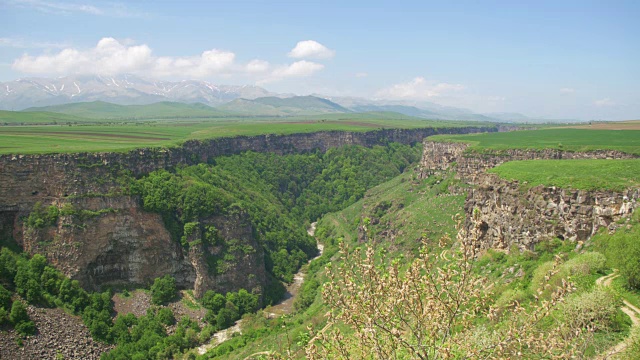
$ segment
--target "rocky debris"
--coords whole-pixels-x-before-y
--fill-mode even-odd
[[[123,315],[131,313],[138,317],[146,314],[146,310],[151,306],[151,296],[149,292],[141,290],[130,291],[129,296],[125,296],[121,293],[116,293],[112,298],[114,305],[114,309],[117,315]]]
[[[148,307],[151,307],[151,296],[149,292],[142,290],[131,291],[129,296],[124,296],[120,293],[114,295],[112,299],[114,303],[114,309],[117,316],[131,313],[138,317],[146,315]],[[177,321],[184,316],[187,316],[193,320],[198,321],[202,327],[204,324],[204,317],[206,313],[206,309],[199,307],[197,309],[186,306],[185,301],[189,301],[197,305],[196,300],[186,291],[181,291],[179,298],[163,307],[167,307],[171,309]]]
[[[88,329],[83,323],[80,317],[68,314],[59,308],[52,309],[40,308],[29,305],[27,310],[31,319],[37,327],[37,334],[26,338],[22,340],[22,347],[17,344],[18,336],[13,329],[0,332],[0,359],[57,359],[60,355],[65,359],[76,359],[99,360],[102,353],[109,351],[113,347],[93,340]]]

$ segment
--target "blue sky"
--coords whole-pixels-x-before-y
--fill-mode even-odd
[[[177,79],[196,78],[223,84],[256,84],[277,92],[369,97],[416,102],[425,101],[471,109],[478,112],[518,112],[537,117],[595,119],[640,119],[640,1],[349,1],[288,1],[138,1],[120,2],[48,0],[0,0],[0,82],[31,76],[51,77],[82,73],[118,74],[132,73],[151,78]]]

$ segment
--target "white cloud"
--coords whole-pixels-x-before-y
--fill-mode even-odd
[[[324,65],[313,62],[302,60],[303,61],[298,61],[286,66],[276,69],[273,73],[273,75],[278,76],[286,77],[309,76],[323,69]]]
[[[268,71],[270,67],[270,66],[269,62],[262,60],[257,59],[250,61],[246,66],[246,68],[247,72],[252,73],[264,73]]]
[[[566,88],[560,88],[560,93],[566,94],[570,94],[575,93],[575,89],[571,88],[564,87]]]
[[[420,100],[438,97],[463,90],[467,87],[463,85],[429,81],[422,77],[417,77],[408,82],[396,84],[381,90],[376,93],[377,98],[378,97],[393,99],[409,99]]]
[[[287,78],[310,76],[323,69],[324,65],[309,61],[303,60],[284,65],[274,67],[269,62],[258,59],[252,60],[245,64],[236,63],[236,54],[230,51],[217,49],[207,50],[196,56],[154,56],[150,47],[144,44],[140,45],[134,45],[131,39],[119,40],[112,38],[102,38],[94,48],[82,50],[71,48],[66,48],[56,53],[33,56],[26,54],[20,57],[13,62],[12,68],[23,73],[56,75],[85,74],[113,75],[127,73],[146,75],[154,77],[172,77],[204,79],[219,75],[230,76],[243,76],[262,82],[272,82]]]
[[[308,77],[320,71],[324,68],[324,65],[318,63],[302,60],[303,61],[298,61],[291,64],[278,67],[272,70],[269,75],[259,80],[258,83],[261,84],[277,81],[288,78],[299,77]]]
[[[368,73],[364,72],[358,72],[353,75],[357,78],[361,78],[368,77]]]
[[[617,104],[614,102],[609,98],[604,98],[599,100],[594,101],[594,105],[599,107],[603,107],[614,106]]]
[[[294,58],[305,58],[326,59],[334,57],[335,51],[327,48],[327,47],[315,41],[311,40],[307,40],[298,42],[296,46],[288,53],[288,56]]]
[[[64,49],[57,54],[36,56],[24,55],[13,62],[13,69],[26,73],[37,74],[57,74],[80,73],[107,74],[114,74],[128,72],[135,72],[152,64],[154,60],[151,55],[151,49],[146,45],[126,46],[112,38],[102,38],[94,49],[83,51],[71,48]]]

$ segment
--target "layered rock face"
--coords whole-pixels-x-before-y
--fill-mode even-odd
[[[623,192],[572,190],[541,186],[525,189],[516,181],[506,181],[493,174],[487,174],[486,170],[508,161],[547,159],[630,159],[638,156],[611,150],[603,150],[583,152],[573,152],[550,149],[538,150],[514,149],[495,151],[473,152],[467,151],[469,144],[459,143],[448,143],[425,141],[420,175],[423,179],[433,175],[440,175],[449,171],[456,171],[456,177],[469,184],[477,185],[469,191],[465,204],[466,223],[465,229],[469,235],[478,225],[478,246],[484,248],[497,248],[508,249],[515,245],[522,249],[532,249],[535,243],[557,237],[563,239],[574,241],[585,241],[601,227],[613,229],[617,226],[616,222],[629,216],[638,207],[639,189],[629,189]]]
[[[64,204],[70,204],[81,211],[96,211],[96,215],[79,218],[75,215],[59,217],[57,222],[52,226],[33,229],[24,224],[22,234],[17,240],[26,252],[31,254],[40,253],[47,257],[52,264],[72,279],[79,280],[84,287],[90,289],[100,289],[102,285],[109,286],[116,285],[141,284],[148,285],[154,278],[169,274],[175,276],[178,284],[184,286],[194,281],[195,274],[178,243],[172,240],[170,234],[165,228],[160,215],[145,212],[140,208],[138,199],[131,197],[99,197],[66,200]]]
[[[517,181],[506,181],[493,174],[481,174],[476,179],[478,183],[475,189],[470,190],[465,203],[466,222],[465,227],[470,234],[477,225],[479,229],[478,246],[484,248],[508,249],[514,245],[521,249],[533,250],[533,246],[540,241],[556,238],[573,241],[586,241],[601,228],[613,230],[618,226],[617,222],[624,218],[629,217],[638,206],[640,189],[629,189],[623,192],[572,190],[550,187],[539,186],[524,190]]]
[[[17,206],[24,211],[28,211],[37,200],[47,204],[58,198],[70,196],[81,196],[88,193],[108,193],[118,186],[117,179],[120,174],[125,173],[141,176],[160,169],[167,169],[180,165],[192,165],[206,162],[218,156],[238,154],[244,151],[271,152],[282,154],[319,150],[324,152],[328,149],[348,145],[360,145],[369,147],[394,142],[413,144],[423,141],[425,137],[436,134],[459,134],[497,131],[492,127],[462,127],[451,128],[388,129],[366,132],[352,132],[332,131],[286,135],[241,136],[200,141],[188,141],[179,147],[138,149],[125,153],[90,153],[68,154],[26,155],[0,155],[0,212],[4,206]]]
[[[204,219],[202,225],[214,225],[219,234],[220,244],[201,244],[199,229],[193,234],[188,248],[173,240],[166,228],[160,215],[143,211],[138,198],[126,196],[114,197],[96,197],[64,200],[64,204],[69,204],[89,215],[74,215],[60,216],[54,225],[41,228],[29,228],[25,223],[18,242],[29,254],[41,253],[56,267],[72,279],[79,281],[86,289],[99,290],[109,286],[129,286],[140,285],[147,286],[156,278],[170,273],[175,279],[178,286],[184,288],[193,288],[197,297],[211,289],[221,292],[237,291],[243,288],[261,293],[266,280],[264,252],[253,235],[253,230],[247,216],[243,213],[226,216],[217,216]],[[225,246],[233,242],[233,247]]]
[[[182,146],[168,149],[158,148],[136,150],[125,153],[98,153],[0,156],[0,244],[15,241],[30,254],[41,253],[53,264],[71,278],[79,280],[84,287],[96,290],[111,286],[149,285],[154,278],[169,274],[175,277],[180,288],[193,288],[197,297],[210,289],[222,292],[244,289],[261,292],[266,283],[264,250],[254,237],[247,215],[239,214],[201,219],[201,228],[210,225],[216,228],[221,240],[219,244],[205,244],[198,239],[200,228],[190,237],[188,247],[183,246],[170,236],[160,215],[143,211],[139,198],[119,195],[122,176],[142,176],[158,169],[169,169],[178,165],[190,165],[209,161],[217,156],[236,154],[248,150],[283,154],[327,149],[347,145],[375,146],[393,142],[408,144],[420,142],[427,136],[440,133],[468,133],[498,130],[494,128],[469,127],[459,128],[390,129],[367,132],[345,132],[335,131],[287,135],[245,136],[186,142]],[[54,225],[30,229],[24,222],[38,201],[45,206],[54,205],[60,209],[70,204],[75,214],[58,217]]]

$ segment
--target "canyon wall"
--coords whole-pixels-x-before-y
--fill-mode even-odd
[[[273,135],[243,136],[205,140],[193,140],[172,148],[144,148],[122,153],[93,153],[26,155],[0,155],[0,211],[7,211],[13,207],[18,207],[22,210],[28,210],[35,201],[50,202],[57,198],[72,196],[79,196],[89,193],[108,193],[118,186],[117,179],[119,174],[127,172],[137,177],[159,169],[166,169],[181,165],[192,165],[206,162],[218,156],[237,154],[244,151],[271,152],[282,154],[319,150],[324,152],[328,149],[348,145],[359,145],[369,147],[394,142],[413,144],[423,141],[425,137],[436,134],[459,134],[498,131],[493,127],[457,127],[447,128],[388,129],[365,132],[328,131],[287,135]]]
[[[210,288],[221,292],[236,291],[241,288],[261,292],[266,283],[264,250],[255,238],[246,213],[202,219],[200,226],[188,240],[189,246],[183,246],[170,236],[160,215],[144,211],[137,197],[124,195],[120,188],[132,176],[138,177],[156,170],[213,161],[216,156],[231,155],[245,151],[274,152],[280,154],[313,151],[348,145],[374,146],[394,142],[414,144],[433,134],[468,133],[498,130],[490,127],[389,129],[366,132],[349,132],[333,131],[285,135],[244,136],[187,142],[173,148],[146,148],[120,153],[94,153],[27,155],[0,155],[0,244],[15,243],[31,254],[40,253],[72,279],[79,280],[84,287],[95,290],[110,286],[148,285],[154,278],[168,274],[175,277],[180,288],[193,288],[197,297]],[[74,210],[58,217],[54,223],[39,227],[27,226],[25,221],[37,202],[62,209],[66,207]],[[208,225],[215,226],[221,239],[220,244],[204,244],[199,239],[199,233]]]
[[[484,248],[509,249],[513,246],[522,249],[533,250],[534,245],[538,242],[555,238],[572,241],[586,241],[601,228],[612,230],[619,226],[624,226],[623,218],[628,218],[639,205],[640,189],[632,188],[621,192],[574,190],[542,186],[524,188],[516,181],[501,180],[496,174],[481,174],[476,177],[477,186],[469,191],[465,204],[466,220],[464,226],[468,233],[472,233],[475,227],[478,227],[478,246]]]
[[[478,247],[508,249],[514,246],[523,249],[532,249],[535,244],[541,241],[556,238],[573,241],[586,241],[599,229],[604,227],[613,230],[638,207],[640,188],[630,188],[623,192],[574,190],[540,186],[529,188],[516,181],[507,181],[493,174],[487,174],[486,170],[508,161],[548,159],[629,159],[638,156],[612,150],[603,150],[576,152],[553,149],[520,149],[468,151],[469,144],[425,141],[419,176],[423,178],[452,171],[456,171],[456,177],[464,182],[476,186],[469,190],[465,204],[466,221],[464,227],[470,235],[477,225],[479,230]]]

